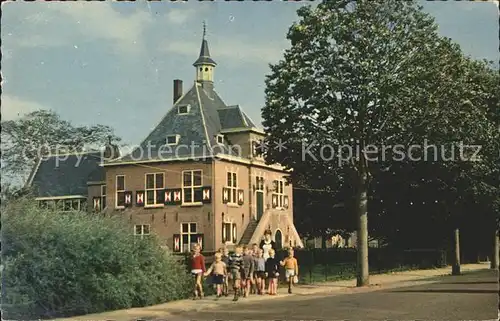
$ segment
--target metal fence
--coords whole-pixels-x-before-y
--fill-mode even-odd
[[[295,250],[295,255],[299,265],[299,272],[302,283],[311,283],[353,278],[356,274],[357,262],[357,250],[349,248],[332,248],[330,249],[313,249]],[[439,267],[443,267],[447,265],[447,255],[446,251],[440,250],[429,249],[419,250],[396,250],[384,248],[369,248],[369,269],[371,274],[375,274],[398,270],[415,269],[422,269]],[[278,255],[282,259],[287,255],[285,251],[280,251]]]
[[[332,281],[352,278],[356,276],[357,254],[356,249],[350,248],[329,248],[327,249],[296,249],[295,254],[299,267],[300,282],[307,284],[318,282]],[[451,264],[452,255],[445,250],[437,249],[422,249],[400,250],[388,248],[369,248],[369,269],[371,274],[377,274],[392,271],[414,269],[423,269],[443,267]],[[277,256],[281,261],[288,253],[284,250],[277,251]],[[205,254],[207,266],[212,262],[213,252]],[[183,264],[189,265],[189,256],[183,255],[182,260]],[[462,263],[471,263],[480,259],[475,257],[472,259],[467,259]]]

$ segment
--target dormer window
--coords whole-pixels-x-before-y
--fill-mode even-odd
[[[180,137],[179,135],[170,135],[166,137],[166,144],[169,145],[177,145]]]
[[[224,142],[224,136],[222,135],[218,135],[216,136],[217,144],[223,144]]]
[[[254,157],[259,157],[263,156],[265,147],[264,144],[263,140],[255,140],[253,141],[252,142],[252,153]]]
[[[188,105],[180,105],[177,107],[178,111],[179,116],[180,115],[184,115],[189,114],[190,110],[190,106],[191,107],[188,103]]]

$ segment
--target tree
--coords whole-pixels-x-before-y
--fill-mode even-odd
[[[446,160],[454,152],[456,156],[446,161],[437,161],[400,163],[392,167],[392,173],[379,172],[375,180],[373,193],[385,203],[380,206],[384,212],[378,223],[376,232],[388,235],[392,242],[403,246],[415,246],[414,240],[418,240],[420,246],[444,246],[453,236],[456,261],[453,268],[456,274],[460,274],[459,253],[476,251],[476,261],[485,248],[483,232],[488,231],[489,238],[494,239],[500,206],[498,201],[500,193],[498,186],[499,169],[498,164],[499,137],[498,120],[500,81],[498,72],[489,63],[463,58],[460,62],[460,74],[453,77],[454,82],[446,86],[457,86],[451,93],[457,93],[451,101],[464,102],[455,106],[448,105],[450,112],[446,117],[454,126],[443,126],[431,130],[429,134],[440,147],[446,146]],[[458,146],[444,145],[447,140],[462,142]],[[468,159],[467,153],[479,152],[475,159]],[[457,242],[463,236],[469,238],[468,242]],[[459,243],[466,244],[465,251],[460,251]],[[425,238],[417,236],[425,229]],[[443,128],[447,130],[444,137],[441,133]],[[396,204],[392,209],[385,204]],[[411,196],[407,200],[403,195]],[[442,238],[443,233],[449,237]],[[391,234],[391,230],[398,232]]]
[[[59,115],[52,111],[40,110],[28,114],[19,119],[6,121],[1,121],[2,131],[1,135],[2,141],[2,174],[12,178],[20,179],[24,183],[33,167],[38,159],[52,152],[80,152],[85,149],[102,147],[110,139],[117,141],[122,140],[115,135],[113,129],[107,126],[102,125],[84,126],[74,126],[69,122],[61,119]]]
[[[326,177],[336,176],[352,185],[355,191],[358,244],[358,286],[368,285],[368,219],[367,215],[370,184],[373,174],[381,170],[390,170],[395,155],[400,154],[394,147],[409,146],[428,136],[427,130],[438,127],[434,134],[439,141],[445,140],[447,133],[455,125],[449,114],[462,109],[462,99],[452,101],[458,93],[453,82],[460,70],[460,62],[463,56],[458,46],[439,36],[434,20],[422,11],[415,1],[358,1],[339,0],[321,2],[316,8],[304,7],[298,10],[300,20],[290,27],[287,37],[292,47],[285,52],[284,59],[271,67],[271,73],[266,80],[266,103],[262,113],[264,126],[268,133],[268,144],[284,144],[286,148],[270,148],[265,156],[269,163],[278,162],[298,173],[322,173]],[[335,183],[324,181],[324,185],[336,189]],[[393,147],[387,154],[386,146]]]
[[[352,207],[352,201],[350,201],[351,189],[349,185],[339,181],[334,177],[328,177],[318,176],[315,178],[311,177],[311,173],[307,172],[304,177],[295,177],[294,192],[294,222],[300,234],[309,237],[322,237],[324,244],[327,237],[337,234],[341,231],[342,236],[346,237],[348,233],[355,230],[355,222],[352,216],[347,215]],[[324,179],[330,182],[337,181],[336,190],[324,185]]]
[[[485,121],[476,121],[474,125],[482,129],[482,134],[480,158],[473,169],[464,172],[469,181],[469,190],[479,209],[478,213],[482,219],[483,225],[478,229],[481,234],[487,231],[491,252],[491,260],[492,268],[498,268],[499,255],[498,244],[498,220],[500,216],[500,166],[498,166],[500,159],[500,76],[498,67],[495,68],[492,62],[467,59],[467,79],[473,93],[471,103],[477,108],[485,112]]]

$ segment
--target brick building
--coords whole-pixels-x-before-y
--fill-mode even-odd
[[[293,223],[293,186],[286,181],[287,172],[282,166],[266,164],[258,149],[265,135],[238,105],[227,105],[214,90],[214,72],[216,65],[209,52],[207,39],[203,38],[199,57],[195,62],[196,78],[192,86],[184,93],[182,80],[173,80],[173,106],[138,147],[129,154],[120,158],[112,144],[108,148],[108,155],[102,158],[102,163],[90,162],[94,169],[78,174],[80,182],[87,177],[85,193],[81,187],[76,196],[71,190],[59,191],[56,199],[73,199],[88,200],[89,206],[95,211],[114,212],[130,222],[132,233],[139,236],[157,234],[163,244],[176,252],[188,251],[193,243],[200,243],[205,251],[213,251],[225,244],[229,245],[259,243],[265,230],[271,229],[278,246],[304,246]],[[50,169],[50,158],[37,165],[32,181],[44,195],[38,199],[45,202],[55,195],[50,189],[61,183],[60,179],[56,183],[50,182],[56,171],[45,172],[44,168]],[[101,159],[92,153],[88,160]]]

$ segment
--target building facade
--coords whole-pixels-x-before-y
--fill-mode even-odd
[[[201,244],[203,251],[214,251],[224,245],[259,243],[266,229],[270,229],[278,246],[304,247],[293,223],[293,184],[286,182],[289,172],[279,165],[266,165],[260,150],[265,135],[238,105],[226,105],[214,89],[214,72],[217,65],[210,55],[207,40],[203,37],[199,58],[193,64],[196,70],[196,77],[192,86],[184,93],[182,80],[174,80],[173,106],[138,147],[129,154],[122,157],[107,156],[101,165],[102,174],[99,179],[88,182],[87,198],[92,211],[119,214],[130,223],[132,232],[139,237],[155,234],[159,237],[163,245],[177,252],[189,251],[193,244]]]

